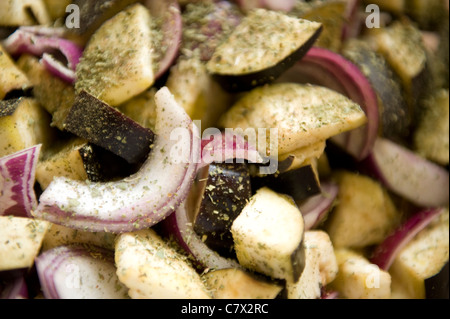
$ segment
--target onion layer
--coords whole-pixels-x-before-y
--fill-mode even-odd
[[[425,228],[439,215],[445,211],[441,208],[435,209],[427,209],[417,213],[408,220],[399,228],[395,232],[389,236],[374,250],[371,262],[379,267],[383,270],[388,271],[398,254],[419,232]]]
[[[137,173],[123,180],[105,183],[92,183],[75,181],[64,178],[58,178],[53,181],[40,197],[40,202],[35,214],[38,217],[64,226],[92,231],[103,231],[117,233],[133,231],[150,227],[160,222],[177,209],[187,196],[197,172],[197,166],[200,161],[200,139],[198,129],[167,88],[163,88],[155,95],[157,119],[155,144],[148,158]]]
[[[37,204],[36,195],[34,189],[36,168],[42,144],[18,152],[17,153],[0,158],[0,215],[10,215],[20,217],[30,217],[32,210],[36,208]]]
[[[58,28],[52,33],[51,28],[24,27],[20,28],[4,41],[5,49],[12,55],[18,55],[26,53],[42,57],[42,62],[51,73],[70,83],[75,83],[75,71],[82,55],[83,49],[71,41],[63,38]],[[55,52],[61,53],[66,61],[66,64],[56,59]]]
[[[284,82],[291,82],[306,83],[323,86],[336,91],[346,96],[361,106],[366,114],[368,121],[366,125],[353,131],[342,134],[331,139],[359,161],[365,159],[370,153],[373,147],[379,131],[379,121],[378,98],[369,81],[360,70],[357,66],[339,54],[323,48],[314,47],[308,51],[305,57],[292,68],[285,73],[279,81]]]

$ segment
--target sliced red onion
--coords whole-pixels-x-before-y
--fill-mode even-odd
[[[398,254],[420,231],[424,229],[436,218],[446,210],[442,208],[436,208],[434,209],[427,209],[415,214],[393,233],[389,236],[377,247],[375,249],[371,258],[371,262],[379,267],[383,270],[388,271],[393,263]]]
[[[302,213],[304,220],[306,230],[311,230],[318,226],[327,216],[327,215],[334,206],[338,195],[339,189],[338,185],[334,183],[330,182],[322,182],[321,187],[322,193],[308,199],[299,205],[299,208]]]
[[[264,161],[261,155],[258,151],[255,146],[248,142],[242,135],[236,134],[232,134],[227,131],[218,134],[214,134],[209,137],[202,140],[202,162],[199,166],[199,169],[212,163],[227,163],[235,159],[246,160],[250,163],[258,164]]]
[[[26,282],[25,273],[26,275],[26,270],[21,269],[17,270],[12,270],[8,271],[0,272],[0,299],[28,299],[29,297],[28,286]]]
[[[36,194],[34,190],[35,180],[35,172],[42,145],[37,145],[32,147],[4,157],[0,159],[0,215],[10,215],[20,217],[31,217],[31,211],[36,208],[37,204]]]
[[[226,258],[220,255],[215,251],[209,248],[196,233],[193,228],[193,222],[191,214],[186,207],[186,203],[183,203],[176,211],[163,222],[164,228],[169,234],[173,235],[182,248],[189,254],[190,254],[199,265],[205,268],[216,269],[241,268],[238,262],[234,260]]]
[[[370,175],[379,180],[391,191],[417,205],[423,207],[440,207],[449,205],[449,172],[444,168],[418,155],[412,151],[389,140],[381,138],[378,138],[370,155],[362,164],[364,170]]]
[[[336,91],[348,97],[361,106],[365,113],[368,119],[368,123],[360,128],[331,139],[359,161],[365,159],[370,153],[378,135],[379,127],[379,121],[378,98],[368,79],[364,75],[357,66],[339,54],[323,48],[314,47],[306,53],[308,54],[292,68],[285,73],[279,81],[284,82],[290,81],[313,84],[323,86]]]
[[[127,289],[118,279],[114,262],[114,253],[97,247],[75,246],[59,246],[46,251],[36,258],[35,264],[39,280],[43,294],[46,299],[127,299]]]
[[[320,300],[321,299],[331,299],[329,300],[335,299],[339,299],[339,292],[331,290],[327,290],[324,286],[324,288],[322,288],[322,292]]]
[[[236,0],[236,2],[240,8],[246,11],[258,8],[263,8],[276,11],[289,12],[293,10],[295,6],[296,0]]]
[[[146,6],[154,17],[162,20],[161,30],[163,35],[163,39],[161,45],[163,55],[158,63],[158,68],[155,75],[156,78],[160,78],[171,66],[178,56],[182,41],[183,25],[180,6],[176,0],[146,0]]]
[[[164,87],[155,94],[157,120],[155,143],[149,157],[136,174],[122,180],[105,183],[92,183],[76,181],[65,178],[56,178],[42,194],[35,215],[40,218],[63,226],[92,231],[119,233],[148,228],[160,222],[177,209],[187,196],[197,172],[197,166],[200,161],[200,139],[198,129],[168,89]]]
[[[83,49],[73,42],[61,37],[61,32],[57,28],[52,34],[52,29],[48,28],[47,29],[41,28],[21,27],[4,41],[5,48],[11,55],[16,56],[24,53],[42,57],[44,64],[51,73],[70,83],[74,83],[75,79],[75,71],[82,55]],[[56,59],[54,53],[59,51],[67,61],[67,65]]]

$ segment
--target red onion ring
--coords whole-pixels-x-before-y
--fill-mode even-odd
[[[128,232],[151,227],[163,220],[177,209],[187,196],[197,172],[197,165],[200,161],[200,139],[198,129],[167,88],[163,88],[155,95],[157,116],[156,131],[157,135],[153,149],[148,158],[137,173],[123,180],[105,183],[92,183],[75,181],[64,178],[56,178],[42,194],[35,216],[63,226],[92,231],[97,231],[117,233]],[[181,156],[172,152],[182,147],[186,152]],[[173,133],[182,133],[182,140],[175,140]]]
[[[42,145],[37,145],[32,147],[4,157],[0,159],[0,215],[10,215],[20,217],[31,217],[31,211],[37,207],[37,198],[34,190],[35,178],[35,173]]]

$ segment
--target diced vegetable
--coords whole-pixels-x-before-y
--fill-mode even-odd
[[[342,172],[335,175],[335,179],[339,186],[339,191],[337,199],[338,203],[330,215],[326,223],[325,228],[336,248],[361,248],[381,243],[387,235],[391,233],[400,223],[401,215],[388,192],[379,182],[366,176],[350,172]]]
[[[202,127],[207,128],[214,127],[218,119],[227,109],[231,101],[230,97],[212,78],[207,71],[205,65],[199,59],[193,58],[187,59],[179,59],[177,63],[171,69],[166,85],[175,96],[178,102],[186,111],[193,120],[201,120]],[[214,104],[214,108],[209,106]]]
[[[29,299],[29,294],[28,287],[26,281],[25,274],[26,272],[22,269],[18,269],[20,270],[16,270],[4,271],[0,272],[0,300],[11,299],[9,300],[16,299]]]
[[[267,187],[279,193],[289,195],[297,203],[319,194],[321,193],[321,189],[319,177],[314,163],[305,162],[303,166],[297,169],[291,170],[278,174],[269,175],[261,177],[256,177],[252,178],[253,188],[256,190],[263,187]]]
[[[440,272],[448,262],[449,258],[449,214],[448,209],[443,209],[439,215],[428,215],[436,217],[431,222],[414,237],[403,245],[403,241],[399,241],[399,250],[395,255],[395,259],[389,271],[392,276],[393,283],[396,283],[407,297],[413,299],[423,299],[426,297],[425,280],[432,277]],[[441,284],[448,286],[448,281]],[[410,228],[410,231],[415,231]]]
[[[134,0],[105,0],[101,2],[94,0],[72,0],[72,4],[76,5],[79,9],[79,25],[76,24],[77,28],[72,25],[66,26],[68,35],[69,36],[82,44],[84,44],[89,41],[90,37],[94,34],[96,30],[100,28],[103,23],[112,18],[117,14],[136,1]]]
[[[205,173],[199,175],[197,189],[199,190],[196,198],[189,199],[195,201],[192,208],[194,216],[194,230],[210,248],[216,251],[223,256],[234,256],[234,244],[230,229],[233,222],[239,215],[244,207],[247,203],[252,195],[249,170],[246,164],[221,164],[217,163],[205,168]]]
[[[7,100],[0,101],[0,157],[15,153],[42,143],[42,149],[46,150],[53,141],[55,137],[55,132],[50,126],[50,115],[32,98],[21,98],[17,99]]]
[[[127,289],[118,279],[115,266],[113,253],[93,246],[60,246],[55,248],[48,250],[39,255],[36,260],[36,267],[43,294],[46,299],[128,299]]]
[[[341,133],[355,129],[367,123],[367,118],[361,107],[346,97],[330,89],[318,86],[293,83],[279,83],[255,89],[245,95],[226,113],[222,117],[219,123],[221,127],[246,129],[251,128],[278,128],[278,154],[285,154],[298,149],[330,138]],[[275,145],[271,145],[270,150],[276,149]]]
[[[201,276],[205,283],[205,284],[211,292],[213,299],[274,299],[279,295],[283,288],[282,285],[258,278],[250,273],[240,269],[224,269],[220,270],[213,270]]]
[[[155,96],[157,108],[156,139],[153,151],[137,173],[125,179],[106,183],[89,183],[70,180],[63,178],[55,179],[40,197],[40,203],[35,213],[39,217],[60,225],[93,231],[126,232],[150,227],[160,222],[177,209],[187,196],[196,173],[197,165],[200,160],[200,141],[198,130],[167,88],[162,88]],[[182,143],[172,136],[174,131],[182,134]],[[170,181],[166,179],[170,175]]]
[[[339,270],[336,279],[331,283],[330,287],[338,292],[340,297],[347,299],[391,299],[391,276],[388,272],[384,271],[377,266],[371,263],[361,254],[349,249],[338,249],[334,251],[339,266]]]
[[[122,234],[118,237],[115,252],[115,260],[117,267],[117,274],[121,282],[125,284],[129,289],[129,294],[131,298],[138,299],[210,299],[211,297],[195,268],[192,267],[183,255],[179,254],[175,249],[170,246],[153,230],[142,230],[132,233],[128,233]]]
[[[40,63],[38,58],[25,54],[18,59],[17,64],[27,76],[33,85],[33,95],[36,100],[52,117],[52,121],[51,126],[58,128],[60,131],[64,131],[64,121],[75,99],[75,91],[72,85],[54,76]]]
[[[3,256],[0,260],[0,271],[27,268],[33,267],[35,257],[37,257],[40,251],[42,242],[49,226],[48,222],[21,217],[7,216],[0,216],[0,256]]]
[[[135,164],[145,160],[149,153],[155,138],[154,133],[150,130],[143,127],[120,112],[116,109],[96,98],[86,91],[82,91],[76,96],[75,101],[66,118],[64,124],[65,129],[70,132],[125,159],[131,164]]]
[[[366,123],[362,123],[348,130],[343,129],[340,133],[346,133],[331,137],[333,141],[359,161],[367,157],[374,143],[379,131],[379,119],[378,100],[376,94],[366,76],[361,72],[357,66],[340,54],[326,49],[314,47],[305,55],[305,57],[283,75],[278,82],[291,82],[323,86],[344,95],[354,102],[360,105],[367,118]]]
[[[24,90],[31,87],[31,83],[27,77],[18,67],[15,62],[9,54],[3,47],[0,43],[0,68],[2,71],[0,74],[0,100],[4,99],[7,94],[15,90]]]
[[[50,24],[51,20],[45,4],[43,0],[27,1],[29,0],[13,0],[9,1],[3,1],[0,5],[0,26],[10,26],[15,27],[25,25],[34,25],[38,24],[45,25]]]
[[[313,145],[302,147],[295,151],[280,155],[279,156],[279,163],[278,172],[283,173],[300,168],[307,165],[308,161],[320,158],[324,153],[326,146],[326,141],[321,141]]]
[[[427,160],[408,149],[385,139],[379,138],[376,143],[371,155],[365,161],[364,165],[369,174],[381,181],[386,188],[419,206],[426,207],[439,207],[449,205],[449,172],[444,168],[434,163]]]
[[[337,260],[336,259],[333,246],[329,237],[324,231],[306,231],[304,235],[304,240],[303,244],[305,252],[305,267],[298,281],[287,281],[286,286],[286,297],[289,299],[319,299],[322,295],[322,288],[333,282],[336,277],[338,270]]]
[[[84,90],[113,107],[123,103],[146,90],[154,84],[155,76],[153,69],[151,16],[147,8],[138,3],[122,11],[102,25],[92,36],[84,51],[76,72],[77,79],[75,85],[77,93]]]
[[[372,50],[368,43],[360,40],[351,40],[346,42],[343,52],[344,56],[358,66],[362,73],[366,76],[378,97],[379,126],[379,134],[383,137],[403,144],[408,145],[411,139],[411,134],[414,115],[412,111],[409,107],[404,97],[403,88],[400,80],[397,75],[392,69],[384,57],[384,56]]]
[[[283,13],[262,9],[257,9],[250,12],[236,28],[226,41],[217,48],[207,65],[207,69],[224,88],[229,91],[245,91],[272,82],[295,63],[303,57],[312,46],[321,32],[321,24],[291,17]]]
[[[418,127],[414,134],[414,148],[417,153],[430,160],[444,166],[449,165],[449,91],[448,90],[440,90],[434,94],[432,96],[426,103],[426,108],[423,116],[419,121]]]
[[[271,10],[278,11],[289,12],[294,8],[295,4],[295,0],[235,0],[235,1],[243,11],[250,11],[259,8],[263,8]]]
[[[31,217],[31,213],[36,207],[38,203],[34,189],[36,167],[40,156],[41,144],[28,149],[0,158],[0,215],[11,215],[21,217]]]
[[[286,196],[274,192],[267,188],[261,188],[250,200],[241,213],[232,224],[231,231],[235,245],[235,249],[238,261],[245,268],[279,279],[285,279],[292,282],[298,281],[304,268],[305,259],[303,243],[304,231],[304,222],[300,211],[293,201]]]

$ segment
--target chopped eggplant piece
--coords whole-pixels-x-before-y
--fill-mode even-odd
[[[279,193],[289,195],[297,203],[321,193],[321,189],[319,177],[316,168],[315,163],[307,163],[299,168],[287,171],[279,174],[253,177],[252,182],[252,187],[256,190],[263,187],[267,187]]]
[[[336,52],[340,51],[342,43],[342,35],[344,26],[347,22],[348,1],[336,0],[338,1],[319,1],[312,4],[312,8],[303,13],[300,17],[307,20],[317,22],[323,24],[323,30],[315,45],[321,47],[323,47]]]
[[[36,178],[42,190],[46,189],[55,177],[64,177],[78,181],[105,182],[129,176],[136,171],[135,166],[129,164],[123,159],[110,152],[90,143],[82,138],[70,137],[68,140],[62,139],[45,154],[38,165],[36,172]]]
[[[202,278],[205,282],[205,284],[211,292],[214,299],[274,299],[278,296],[282,289],[282,285],[266,280],[261,279],[250,273],[240,269],[223,269],[219,270],[214,270],[202,275]]]
[[[246,94],[231,107],[221,118],[219,122],[220,127],[245,129],[278,128],[278,146],[270,145],[271,150],[278,148],[278,154],[285,154],[328,139],[341,133],[355,129],[367,123],[367,118],[361,107],[343,95],[326,88],[312,85],[292,83],[279,83],[257,88]]]
[[[288,171],[297,169],[305,165],[309,160],[314,159],[319,159],[324,153],[326,146],[326,141],[322,141],[315,144],[305,147],[299,149],[295,151],[284,154],[279,156],[279,166],[278,170],[281,174]]]
[[[69,35],[71,34],[79,38],[79,41],[86,42],[98,28],[100,28],[102,24],[113,17],[132,3],[136,2],[136,0],[73,0],[71,4],[77,5],[80,13],[79,27],[75,28],[68,28],[67,30]]]
[[[3,100],[11,91],[20,90],[25,90],[31,87],[31,83],[25,74],[20,69],[12,58],[3,48],[0,43],[0,69],[2,70],[0,73],[0,100]]]
[[[425,280],[434,276],[440,272],[448,262],[449,258],[449,213],[447,208],[443,213],[438,216],[433,222],[418,234],[399,252],[389,271],[391,273],[393,283],[398,290],[402,291],[403,296],[412,299],[423,299],[426,297]]]
[[[228,108],[231,103],[230,96],[212,79],[205,66],[199,59],[193,58],[187,59],[180,59],[176,65],[171,70],[166,85],[174,95],[179,104],[184,108],[189,116],[194,120],[201,120],[202,126],[206,128],[214,127],[220,117]]]
[[[79,93],[84,90],[108,104],[116,107],[153,86],[155,78],[153,70],[151,16],[147,8],[138,3],[122,11],[102,25],[91,37],[86,47],[76,71],[77,80],[75,84],[76,92]]]
[[[216,251],[223,256],[230,257],[234,257],[234,245],[232,235],[230,229],[233,222],[240,214],[252,195],[249,170],[246,164],[211,164],[207,170],[207,176],[200,176],[198,183],[204,186],[199,188],[201,190],[194,209],[194,230],[198,236],[200,236],[207,246]]]
[[[225,42],[216,49],[211,59],[207,64],[207,69],[224,88],[229,91],[246,91],[272,82],[304,56],[313,45],[322,31],[322,24],[292,17],[282,13],[263,9],[257,9],[248,14]]]
[[[442,269],[439,273],[432,277],[425,280],[426,295],[426,299],[449,299],[449,263],[447,263]]]
[[[128,163],[136,164],[144,160],[149,153],[154,139],[154,133],[150,130],[143,127],[117,110],[84,91],[83,91],[76,97],[75,102],[68,115],[65,121],[65,129],[70,132],[125,159]]]
[[[353,250],[347,249],[336,249],[335,254],[339,266],[339,270],[336,279],[331,283],[330,288],[338,292],[341,297],[345,299],[389,299],[392,297],[391,284],[392,280],[391,275],[387,272],[382,270],[377,266],[373,264],[363,255]]]
[[[324,231],[305,231],[304,240],[303,244],[305,252],[305,267],[303,272],[298,281],[294,282],[290,281],[286,281],[286,289],[285,294],[288,299],[319,299],[321,296],[322,288],[333,282],[337,275],[338,270],[338,266],[333,246],[329,237]]]
[[[425,106],[424,115],[420,120],[418,127],[414,134],[414,147],[417,153],[432,161],[444,166],[449,164],[449,90],[440,90],[424,103]]]
[[[119,235],[116,242],[115,255],[115,260],[117,267],[117,273],[119,280],[129,288],[129,294],[131,298],[140,299],[211,299],[210,295],[202,281],[200,276],[185,257],[172,247],[165,241],[152,229],[148,229]]]
[[[39,25],[47,25],[51,23],[51,19],[46,6],[43,0],[36,0],[32,1],[24,0],[10,0],[6,1],[1,1],[0,6],[0,26],[9,26],[16,27],[20,26]]]
[[[34,260],[39,253],[43,239],[50,225],[50,223],[43,221],[20,217],[6,216],[0,216],[0,256],[3,256],[0,260],[0,271],[16,269],[29,268],[33,266]]]
[[[342,171],[334,176],[339,186],[338,201],[336,206],[326,222],[325,229],[330,236],[336,248],[361,248],[381,243],[390,232],[394,230],[399,224],[401,219],[401,215],[387,191],[376,181],[366,176],[355,173]]]
[[[50,146],[55,137],[55,132],[50,126],[50,116],[33,98],[20,98],[18,99],[0,101],[0,157],[34,146],[38,144],[43,144],[43,151]]]
[[[429,70],[427,54],[422,38],[422,34],[412,22],[397,21],[389,26],[381,29],[372,29],[369,36],[368,40],[374,46],[376,51],[384,56],[392,68],[400,78],[405,94],[405,98],[414,115],[413,122],[413,126],[420,113],[420,103],[424,96],[428,94],[429,78]]]
[[[384,57],[384,56],[374,51],[366,42],[358,40],[351,40],[346,42],[343,52],[344,56],[356,64],[368,79],[378,96],[379,103],[380,127],[380,134],[386,138],[402,144],[409,144],[411,140],[411,132],[414,115],[404,98],[402,85],[399,77],[393,70]]]
[[[276,279],[283,279],[295,282],[299,280],[305,265],[305,253],[303,244],[304,232],[304,223],[302,215],[295,203],[287,196],[275,192],[267,188],[261,188],[252,198],[232,225],[231,230],[235,245],[235,250],[239,263],[246,268]]]
[[[18,65],[28,77],[33,85],[33,93],[35,98],[52,116],[52,121],[51,125],[62,131],[64,130],[64,121],[69,111],[73,104],[75,97],[75,91],[73,86],[54,76],[46,69],[44,65],[40,63],[38,58],[30,55],[22,55],[17,62]]]

